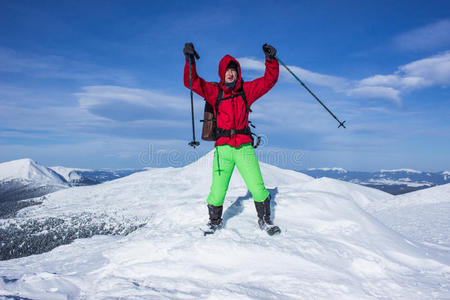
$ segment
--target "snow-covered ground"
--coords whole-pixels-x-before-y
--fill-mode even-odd
[[[212,152],[193,164],[182,168],[152,169],[98,185],[72,188],[49,194],[42,205],[29,207],[19,212],[19,217],[25,219],[52,217],[64,218],[74,214],[95,213],[99,215],[129,218],[144,221],[146,225],[125,236],[96,236],[56,248],[49,252],[0,262],[0,294],[35,299],[285,299],[450,299],[450,256],[448,251],[426,246],[394,231],[369,214],[364,208],[377,212],[397,198],[381,191],[329,178],[314,179],[306,175],[261,163],[264,180],[274,197],[273,210],[274,220],[282,229],[282,235],[271,237],[258,230],[254,203],[236,169],[224,205],[224,229],[215,235],[203,237],[199,228],[207,222],[207,209],[205,203],[211,180]],[[450,226],[448,220],[439,226]],[[436,232],[443,227],[435,227]]]
[[[393,229],[414,240],[430,246],[448,250],[450,252],[450,184],[438,186],[397,196],[391,199],[382,199],[367,206],[367,210]]]

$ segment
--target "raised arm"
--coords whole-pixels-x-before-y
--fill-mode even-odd
[[[207,100],[214,107],[218,91],[217,86],[211,83],[205,81],[205,80],[198,76],[196,69],[196,64],[194,56],[195,51],[192,43],[187,43],[183,51],[186,57],[186,61],[184,71],[184,85],[188,88],[190,88],[190,75],[192,78],[192,87],[193,91],[199,95]],[[188,60],[190,56],[191,60],[191,70],[189,70],[189,60]]]
[[[279,73],[279,68],[278,59],[274,58],[266,58],[265,65],[266,67],[264,76],[256,79],[252,81],[244,83],[244,89],[247,99],[249,105],[250,105],[270,90],[276,83],[278,79]]]

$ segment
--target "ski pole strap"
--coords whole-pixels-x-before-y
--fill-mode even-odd
[[[341,122],[322,102],[304,83],[286,66],[277,56],[276,59],[280,62],[283,67],[285,67],[288,72],[292,74],[295,79],[314,97],[329,113],[339,124],[338,128],[342,127],[345,128],[346,128],[344,124],[345,122],[346,121]]]

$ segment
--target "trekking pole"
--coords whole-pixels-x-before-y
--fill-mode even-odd
[[[192,81],[191,66],[191,58],[189,55],[189,68],[190,84],[190,88],[191,106],[192,126],[193,136],[193,141],[192,141],[187,144],[191,146],[195,149],[195,147],[200,145],[200,142],[196,141],[195,134],[194,114],[193,95]],[[197,59],[199,59],[199,57],[197,53],[195,52]]]
[[[323,106],[336,121],[340,124],[338,127],[339,129],[342,125],[343,128],[346,128],[344,124],[346,121],[341,122],[319,99],[301,80],[281,61],[277,56],[276,58],[294,77],[315,99]]]

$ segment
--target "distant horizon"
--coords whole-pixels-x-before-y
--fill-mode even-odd
[[[340,167],[333,167],[329,166],[325,167],[293,168],[277,166],[277,165],[261,160],[261,162],[279,167],[283,169],[287,169],[295,171],[311,171],[315,170],[320,171],[330,171],[343,170],[347,172],[366,172],[370,173],[379,172],[404,172],[413,171],[424,173],[449,173],[450,176],[450,170],[439,170],[435,171],[429,170],[422,170],[407,168],[386,169],[364,170],[351,170]],[[40,165],[50,168],[61,167],[71,169],[80,170],[84,169],[85,170],[137,170],[141,169],[150,168],[184,167],[196,161],[191,161],[181,165],[179,163],[172,165],[157,166],[145,165],[141,167],[122,167],[118,168],[104,167],[83,167],[73,166],[58,164],[46,164],[32,158],[28,157],[24,157],[8,161],[0,161],[0,164],[16,161],[29,159]],[[202,156],[198,157],[199,160]]]

